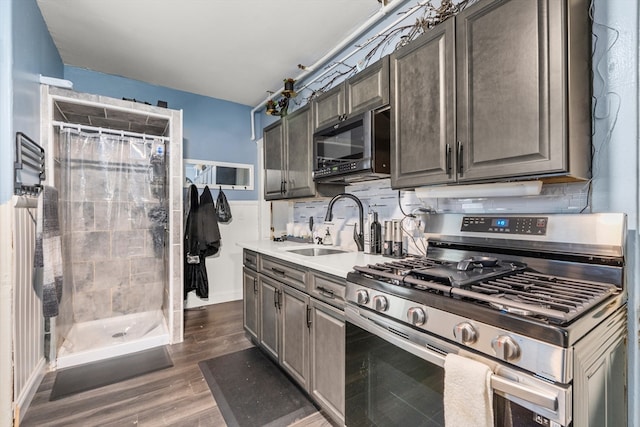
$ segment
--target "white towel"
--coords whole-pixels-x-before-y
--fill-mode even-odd
[[[493,392],[491,386],[491,379],[492,371],[487,365],[455,354],[448,354],[445,360],[444,399],[445,427],[490,427],[494,426],[493,417]]]

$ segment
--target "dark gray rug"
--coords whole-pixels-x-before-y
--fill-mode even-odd
[[[199,363],[200,368],[228,426],[232,427],[285,426],[296,420],[301,419],[317,411],[314,405],[297,385],[284,374],[279,367],[256,347],[206,360]]]
[[[165,347],[163,346],[126,355],[59,370],[57,373],[49,400],[53,401],[79,393],[122,381],[173,366],[172,361]]]

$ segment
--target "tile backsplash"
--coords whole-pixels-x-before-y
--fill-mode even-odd
[[[426,245],[422,238],[422,229],[429,216],[426,211],[437,213],[581,213],[589,210],[589,200],[590,182],[544,184],[540,195],[523,197],[484,197],[459,199],[447,198],[429,199],[419,200],[413,190],[392,190],[389,178],[354,184],[346,187],[345,191],[358,197],[362,202],[365,218],[369,212],[377,212],[380,224],[392,220],[401,220],[410,253],[422,253]],[[338,200],[333,206],[333,220],[329,222],[324,221],[330,198],[319,198],[296,201],[274,202],[272,208],[272,221],[275,236],[290,234],[298,236],[307,236],[311,233],[309,226],[312,216],[315,234],[323,237],[328,227],[335,245],[356,249],[352,238],[354,225],[358,223],[358,210],[355,202],[346,198]]]

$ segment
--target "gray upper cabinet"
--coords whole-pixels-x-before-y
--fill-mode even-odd
[[[313,121],[314,127],[314,131],[336,122],[340,120],[340,117],[344,115],[346,110],[345,93],[345,88],[343,83],[318,96],[313,102],[314,106]]]
[[[323,94],[314,100],[314,131],[341,120],[365,111],[375,109],[389,104],[389,57],[385,56],[347,80]]]
[[[514,178],[559,176],[581,179],[589,178],[590,156],[590,87],[588,3],[584,0],[572,1],[543,0],[490,0],[474,4],[394,54],[392,61],[392,105],[403,110],[394,112],[392,122],[392,158],[397,170],[392,171],[392,186],[399,188],[442,183],[496,181]],[[403,67],[417,44],[437,45],[422,51],[429,58],[414,59],[414,67]],[[451,31],[455,32],[455,64],[452,69],[446,57],[452,53],[447,47],[453,39]],[[421,61],[430,68],[441,66],[447,72],[427,71],[417,72],[415,64]],[[404,99],[413,79],[417,93],[411,101]],[[393,124],[401,119],[413,122],[416,127],[411,131],[406,123]],[[454,99],[455,118],[450,109]],[[430,80],[444,76],[446,80]]]
[[[389,57],[385,56],[346,81],[345,88],[346,114],[349,116],[380,107],[389,104]]]
[[[454,50],[454,20],[448,19],[391,56],[391,79],[392,83],[391,96],[391,182],[394,187],[411,187],[433,183],[455,182],[455,158],[453,151],[455,145]]]
[[[297,110],[278,122],[267,127],[264,131],[264,187],[266,200],[282,199],[311,196],[315,195],[315,185],[312,179],[312,127],[311,106],[306,106]]]
[[[285,174],[284,149],[284,134],[282,120],[271,125],[264,130],[263,142],[264,146],[264,191],[266,200],[284,198],[284,178]]]
[[[315,195],[315,186],[312,176],[313,165],[312,126],[311,105],[299,109],[287,116],[285,121],[286,151],[286,166],[287,176],[285,180],[285,193],[288,198],[311,196]]]

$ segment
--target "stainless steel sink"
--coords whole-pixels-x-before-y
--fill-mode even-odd
[[[342,253],[346,253],[347,251],[331,248],[319,248],[316,247],[312,248],[304,248],[288,250],[288,252],[306,256],[318,256],[325,255]]]

